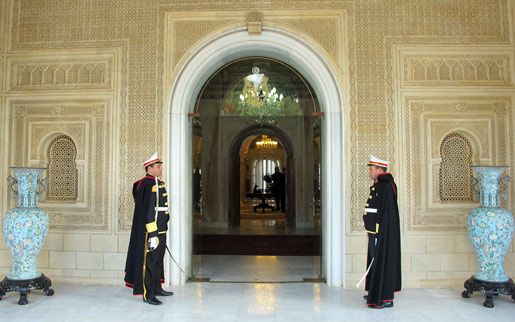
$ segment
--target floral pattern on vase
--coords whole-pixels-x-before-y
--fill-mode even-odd
[[[36,206],[36,201],[37,195],[42,194],[46,186],[43,180],[38,179],[44,170],[43,168],[13,168],[15,173],[16,179],[10,177],[11,187],[17,183],[18,206],[6,212],[3,223],[3,236],[8,246],[12,259],[12,267],[7,277],[12,280],[25,280],[37,278],[42,275],[37,271],[37,261],[38,255],[43,245],[48,232],[48,215],[41,209]],[[37,191],[39,185],[43,186],[42,191]]]
[[[514,220],[510,211],[506,209],[500,208],[500,188],[501,177],[505,171],[506,167],[472,167],[479,180],[480,186],[480,207],[472,209],[468,218],[468,236],[477,254],[478,268],[474,276],[478,280],[493,282],[504,282],[510,280],[504,270],[504,260],[513,236],[514,228]]]

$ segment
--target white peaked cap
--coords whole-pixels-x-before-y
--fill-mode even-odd
[[[157,152],[155,152],[150,158],[143,163],[143,166],[146,167],[153,164],[158,163],[162,163],[162,162],[159,158],[157,154]]]
[[[372,155],[371,154],[370,159],[367,165],[370,166],[375,166],[387,168],[391,162],[383,160],[376,157]]]

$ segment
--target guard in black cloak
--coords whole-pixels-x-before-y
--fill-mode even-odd
[[[135,202],[135,207],[126,263],[124,280],[127,286],[133,288],[133,295],[142,295],[145,302],[154,305],[163,304],[155,296],[170,296],[174,293],[162,289],[161,285],[164,281],[164,273],[163,260],[166,248],[166,242],[167,224],[169,220],[168,197],[164,182],[159,179],[162,174],[162,162],[155,152],[143,165],[147,175],[133,184],[133,195]]]
[[[379,309],[393,307],[394,293],[401,290],[401,265],[400,228],[397,198],[397,187],[392,176],[387,170],[389,162],[371,156],[368,166],[370,176],[374,183],[370,188],[370,195],[366,204],[364,219],[364,223],[368,236],[368,252],[367,261],[366,290],[369,294],[364,296],[367,301],[368,307]]]

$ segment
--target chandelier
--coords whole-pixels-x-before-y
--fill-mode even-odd
[[[261,139],[260,140],[256,142],[256,148],[259,149],[272,149],[276,148],[278,143],[277,141],[270,138],[266,135],[261,135]]]

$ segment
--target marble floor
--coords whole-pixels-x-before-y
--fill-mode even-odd
[[[316,256],[254,256],[232,255],[201,255],[196,265],[200,265],[196,278],[209,278],[213,282],[302,282],[306,278],[312,279],[319,277],[320,257]]]
[[[482,321],[513,322],[515,315],[515,304],[508,297],[502,296],[496,300],[494,309],[487,309],[482,306],[483,299],[479,294],[467,299],[460,297],[461,289],[410,289],[404,290],[396,296],[395,307],[391,309],[377,310],[368,309],[362,298],[363,290],[330,287],[324,284],[310,283],[189,283],[183,286],[169,288],[176,292],[174,296],[162,299],[164,304],[160,306],[152,306],[142,302],[141,297],[131,296],[131,290],[121,286],[85,286],[56,283],[54,296],[48,298],[37,291],[32,292],[29,297],[30,304],[19,307],[16,294],[10,293],[0,301],[0,321],[36,321],[40,322],[61,321],[124,321],[231,321],[244,322],[261,321],[294,322],[311,321],[400,321],[419,322],[434,321],[443,322],[466,321]]]

